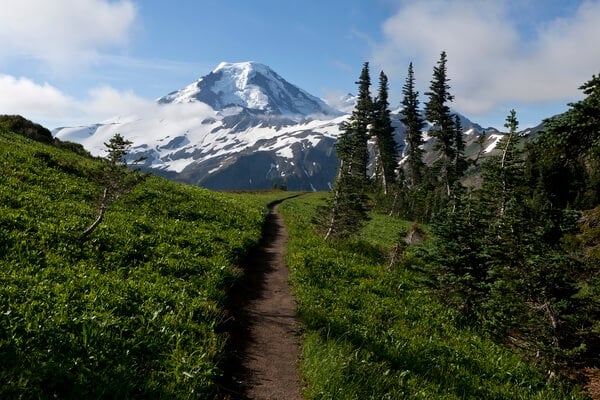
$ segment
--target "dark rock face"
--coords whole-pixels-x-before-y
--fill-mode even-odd
[[[292,145],[293,158],[280,157],[274,152],[261,151],[251,152],[237,156],[225,156],[191,164],[175,176],[177,180],[198,185],[215,190],[253,190],[270,189],[276,186],[299,191],[314,191],[329,190],[334,179],[338,161],[333,150],[334,140],[330,138],[324,138],[315,146],[303,146],[300,142]]]

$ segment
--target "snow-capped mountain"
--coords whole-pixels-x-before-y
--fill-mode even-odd
[[[210,73],[184,88],[158,99],[156,107],[142,114],[116,118],[90,126],[57,129],[52,133],[60,139],[80,143],[94,155],[104,156],[104,145],[117,131],[133,143],[129,159],[146,158],[139,166],[143,169],[174,179],[215,189],[266,189],[280,184],[298,190],[327,190],[333,182],[337,161],[333,147],[339,131],[339,124],[346,118],[343,113],[329,106],[325,102],[290,83],[266,66],[255,62],[222,63]]]
[[[53,134],[60,139],[80,143],[94,155],[105,156],[104,144],[117,132],[133,143],[128,161],[144,158],[137,167],[169,178],[220,190],[269,189],[276,185],[284,185],[291,190],[328,190],[333,182],[338,162],[335,153],[334,145],[340,132],[340,124],[347,119],[348,114],[333,108],[320,99],[291,84],[265,65],[254,62],[222,63],[210,73],[187,86],[158,99],[155,106],[146,111],[88,126],[56,129]],[[467,135],[475,137],[482,133],[482,128],[463,117],[462,123]],[[398,112],[393,112],[393,121],[399,143],[404,143],[404,130]],[[346,106],[350,106],[354,99],[350,94],[343,99]]]
[[[306,116],[313,115],[338,116],[342,113],[334,109],[320,99],[289,83],[267,66],[256,62],[228,63],[222,62],[212,72],[180,90],[171,93],[157,100],[161,104],[184,103],[199,101],[207,104],[216,110],[239,106],[254,113],[269,115]]]

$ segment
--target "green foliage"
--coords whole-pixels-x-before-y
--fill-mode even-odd
[[[375,184],[384,195],[389,193],[391,188],[396,180],[396,170],[398,166],[398,158],[400,147],[396,142],[394,136],[394,128],[391,122],[388,98],[388,80],[383,70],[380,75],[378,95],[374,102],[374,108],[373,121],[371,125],[371,134],[375,141],[375,150],[376,154],[375,167]]]
[[[367,166],[369,157],[367,145],[368,137],[368,126],[372,122],[373,110],[373,101],[370,94],[370,86],[369,63],[365,62],[358,82],[359,90],[357,102],[356,106],[348,120],[342,125],[342,132],[339,138],[336,147],[337,155],[340,161],[342,173],[351,175],[366,182]]]
[[[64,142],[52,137],[51,132],[46,128],[38,124],[32,122],[19,115],[0,115],[0,126],[3,130],[17,134],[28,138],[32,140],[44,143],[51,144],[56,147],[62,148],[86,157],[91,157],[90,153],[84,149],[82,145],[71,142]]]
[[[406,163],[408,172],[408,184],[411,189],[422,184],[425,166],[423,159],[423,150],[421,147],[423,143],[422,132],[425,124],[420,114],[419,107],[419,93],[415,88],[415,81],[412,61],[409,65],[406,81],[403,87],[403,98],[402,102],[403,110],[403,117],[400,119],[406,128],[406,141],[408,146],[407,159]]]
[[[443,302],[449,305],[456,310],[468,321],[474,319],[481,303],[485,298],[487,291],[486,287],[488,271],[487,265],[490,255],[485,247],[485,236],[481,233],[487,229],[488,223],[486,212],[472,196],[465,195],[457,198],[445,213],[441,214],[432,225],[432,230],[434,234],[433,245],[429,252],[425,257],[434,269],[434,275],[438,281],[439,295]]]
[[[429,134],[436,139],[434,149],[439,152],[439,157],[435,164],[435,169],[439,172],[441,179],[440,184],[445,187],[447,195],[450,198],[451,190],[459,177],[455,175],[455,169],[454,162],[457,157],[456,138],[456,134],[454,124],[454,119],[450,111],[448,103],[454,100],[454,96],[450,94],[449,78],[447,76],[447,59],[445,51],[442,51],[438,62],[433,71],[433,77],[430,83],[430,90],[424,94],[428,96],[428,100],[425,104],[425,116],[427,120],[433,124]]]
[[[46,143],[53,143],[53,138],[51,132],[46,128],[38,124],[32,122],[19,115],[0,115],[0,125],[6,130],[23,136],[36,141]]]
[[[580,88],[586,96],[582,101],[569,104],[571,108],[564,113],[553,117],[544,121],[544,131],[540,136],[534,148],[537,160],[536,173],[541,187],[555,207],[560,208],[572,207],[581,209],[592,208],[600,203],[600,76],[594,76]]]
[[[387,255],[394,244],[397,232],[407,229],[407,222],[377,214],[355,239],[323,242],[311,221],[325,198],[318,194],[288,200],[281,205],[290,236],[286,260],[292,271],[292,279],[305,332],[301,366],[306,383],[305,396],[310,399],[431,399],[435,398],[536,399],[569,399],[580,398],[575,390],[558,379],[548,382],[544,374],[504,348],[496,344],[477,331],[462,324],[459,312],[437,301],[428,270],[418,253],[430,250],[432,244],[406,248],[401,264],[389,271],[386,267]]]
[[[87,241],[80,241],[79,234],[96,213],[105,163],[78,156],[71,152],[30,141],[0,128],[0,312],[0,398],[208,398],[215,394],[224,347],[224,337],[216,331],[223,317],[227,291],[239,274],[234,265],[260,239],[264,200],[231,194],[225,195],[150,177],[113,203],[106,213],[104,221]]]
[[[495,214],[494,217],[501,221],[504,215],[507,203],[511,199],[523,205],[528,190],[525,179],[524,160],[520,143],[520,138],[517,132],[518,123],[515,111],[511,110],[505,126],[510,129],[509,133],[499,141],[497,146],[502,152],[500,155],[491,157],[483,163],[482,170],[482,197],[490,211]]]
[[[367,199],[365,192],[367,188],[367,166],[369,158],[368,147],[368,128],[373,119],[373,101],[370,95],[370,86],[369,63],[365,62],[358,82],[359,88],[359,93],[356,107],[349,118],[342,126],[342,132],[336,145],[336,151],[340,163],[336,180],[333,189],[334,195],[328,209],[322,209],[324,215],[320,218],[326,231],[325,238],[346,237],[360,229],[366,219]]]
[[[368,219],[368,204],[369,200],[364,191],[364,183],[360,177],[345,174],[338,176],[333,188],[334,193],[327,206],[319,208],[321,212],[317,219],[326,230],[324,238],[346,238],[358,232]]]
[[[518,136],[516,114],[513,109],[507,119],[509,134],[498,144],[503,153],[487,160],[483,166],[483,180],[481,189],[468,192],[456,197],[449,205],[447,212],[433,223],[434,245],[427,257],[438,280],[438,294],[442,301],[460,311],[466,323],[480,326],[495,337],[498,342],[508,344],[548,371],[550,376],[558,372],[568,372],[584,355],[588,346],[598,342],[587,328],[591,325],[585,310],[595,307],[577,296],[580,284],[588,278],[577,255],[567,253],[561,238],[572,233],[576,226],[577,213],[548,209],[534,209],[533,192],[527,185],[526,172]]]
[[[107,158],[110,164],[115,165],[125,165],[125,157],[128,153],[132,143],[131,141],[127,140],[119,133],[115,133],[109,140],[105,145],[107,154]]]

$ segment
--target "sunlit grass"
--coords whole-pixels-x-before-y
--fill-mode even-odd
[[[240,275],[235,265],[260,238],[266,199],[232,194],[220,194],[150,176],[110,205],[99,227],[84,241],[80,234],[97,217],[102,191],[102,166],[100,162],[5,132],[0,132],[0,334],[0,398],[205,398],[214,395],[224,353],[224,337],[218,333],[229,288]]]
[[[323,195],[310,195],[284,202],[282,208],[290,234],[287,261],[292,271],[292,281],[298,301],[298,310],[305,329],[305,339],[302,356],[302,370],[306,384],[306,396],[310,399],[567,399],[578,397],[576,390],[565,387],[557,380],[548,383],[544,374],[479,333],[458,324],[458,315],[438,302],[430,287],[430,279],[413,249],[409,248],[405,257],[389,271],[387,258],[400,233],[408,230],[408,222],[375,213],[357,238],[336,242],[324,242],[313,224],[316,206],[323,204]]]

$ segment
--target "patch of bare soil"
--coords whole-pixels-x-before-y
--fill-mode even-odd
[[[588,395],[594,400],[600,400],[600,368],[586,368],[584,371],[585,376],[588,378],[588,382],[586,386],[586,390]]]
[[[277,212],[278,202],[269,206],[270,212],[263,228],[263,237],[259,247],[252,252],[242,265],[245,277],[239,287],[235,288],[229,309],[231,316],[225,328],[230,336],[230,350],[233,354],[221,386],[224,398],[230,400],[288,400],[302,399],[298,360],[300,341],[299,323],[296,318],[296,307],[288,281],[289,272],[284,262],[284,253],[287,240],[287,234],[282,218]]]

